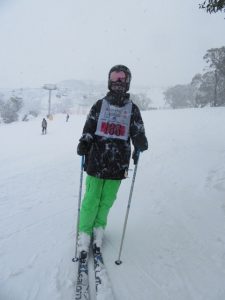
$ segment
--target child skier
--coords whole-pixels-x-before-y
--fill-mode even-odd
[[[86,182],[86,191],[82,203],[80,214],[79,232],[78,241],[78,249],[79,253],[87,253],[89,249],[90,240],[93,233],[93,246],[99,250],[101,249],[103,235],[107,222],[107,217],[110,209],[115,201],[122,179],[127,177],[128,170],[131,154],[131,150],[130,139],[134,147],[133,156],[134,164],[137,163],[139,153],[148,149],[148,144],[142,119],[139,108],[130,100],[130,96],[128,92],[130,86],[131,76],[130,70],[125,65],[117,65],[110,69],[108,77],[108,87],[109,91],[103,99],[99,100],[92,106],[83,129],[83,133],[78,145],[77,150],[78,155],[85,156],[85,164],[84,169],[87,173]]]

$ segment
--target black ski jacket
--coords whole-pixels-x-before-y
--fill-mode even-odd
[[[44,118],[42,121],[42,126],[43,128],[47,128],[47,122]]]
[[[109,102],[109,104],[121,107],[130,102],[129,96],[131,95],[127,94],[124,97],[119,99],[110,92],[102,99],[99,100],[92,106],[83,129],[83,134],[80,140],[80,144],[84,142],[87,146],[87,155],[85,155],[85,170],[87,174],[93,176],[104,179],[116,179],[118,180],[126,178],[127,176],[131,154],[131,146],[130,139],[134,147],[142,152],[148,149],[148,143],[145,132],[143,121],[138,106],[132,102],[132,106],[129,130],[129,136],[127,140],[123,140],[114,138],[100,136],[95,134],[103,100],[104,99]]]

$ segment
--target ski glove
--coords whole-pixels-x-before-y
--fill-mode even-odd
[[[132,157],[134,165],[136,165],[138,161],[140,153],[140,150],[136,148],[134,148],[132,155]]]
[[[89,134],[83,134],[79,141],[79,143],[77,147],[77,154],[81,156],[86,155],[88,154],[92,144],[93,139],[91,135]]]
[[[80,141],[77,147],[77,154],[81,156],[86,155],[87,155],[89,151],[90,145],[88,142],[84,141]]]

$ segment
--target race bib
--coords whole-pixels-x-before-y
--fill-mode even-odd
[[[127,140],[129,135],[130,118],[131,118],[132,103],[130,102],[126,104],[126,105],[122,107],[118,107],[111,105],[104,99],[102,103],[102,105],[97,125],[97,128],[95,134],[101,136],[112,138],[122,139],[123,140]]]

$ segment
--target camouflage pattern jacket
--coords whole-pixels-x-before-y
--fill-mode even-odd
[[[140,151],[144,151],[148,149],[148,142],[145,133],[143,121],[138,107],[130,99],[130,95],[127,93],[124,97],[119,99],[110,92],[102,99],[99,100],[92,106],[83,129],[83,133],[79,143],[87,142],[88,146],[88,151],[86,156],[85,154],[85,171],[89,175],[104,179],[116,179],[118,180],[126,178],[127,176],[131,154],[131,141],[135,149],[139,149]],[[104,102],[109,108],[108,112],[113,111],[116,113],[122,109],[123,114],[126,114],[125,106],[130,108],[127,137],[122,137],[118,136],[124,134],[123,126],[110,124],[102,122],[101,126],[99,128],[99,119],[102,114],[101,110]],[[103,135],[98,135],[97,128],[103,131]]]

